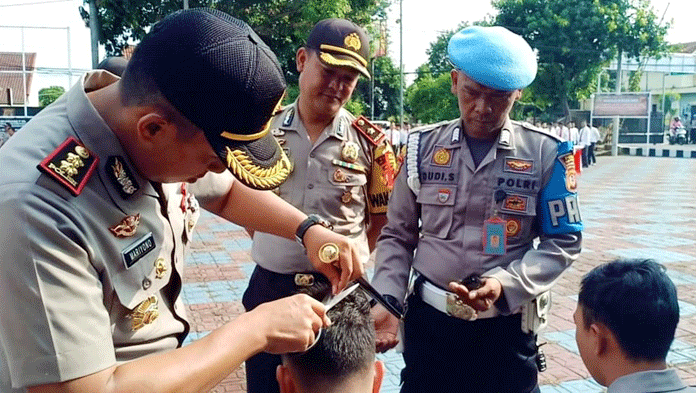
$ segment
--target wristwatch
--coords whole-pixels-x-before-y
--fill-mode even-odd
[[[297,242],[306,248],[303,240],[305,235],[307,231],[311,226],[319,224],[331,230],[333,229],[332,225],[326,220],[319,216],[315,214],[310,214],[298,227],[295,234],[295,238]]]

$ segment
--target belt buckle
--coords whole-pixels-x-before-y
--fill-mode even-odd
[[[477,311],[467,304],[462,301],[456,294],[452,293],[447,293],[446,302],[446,310],[448,315],[464,320],[473,321],[477,319]]]
[[[299,273],[294,275],[294,282],[296,286],[303,287],[310,287],[314,284],[315,280],[313,274],[305,274]]]

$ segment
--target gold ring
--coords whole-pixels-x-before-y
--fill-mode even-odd
[[[327,264],[335,262],[339,259],[339,247],[334,243],[327,243],[322,245],[318,253],[320,261]]]

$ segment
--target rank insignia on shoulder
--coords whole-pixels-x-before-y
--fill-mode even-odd
[[[116,156],[110,156],[107,161],[106,167],[106,171],[109,177],[121,196],[125,199],[131,196],[139,190],[139,185],[135,179],[129,167],[123,163],[123,158]]]
[[[383,141],[386,136],[379,128],[368,121],[369,120],[362,115],[352,123],[354,127],[364,135],[371,143],[375,145],[379,145]]]
[[[73,137],[69,137],[55,150],[37,166],[39,170],[51,176],[64,186],[75,196],[79,195],[85,187],[87,182],[98,166],[99,159],[88,150],[78,140]]]
[[[282,125],[283,127],[287,127],[291,125],[293,121],[295,112],[295,110],[296,109],[292,108],[290,109],[289,109],[285,116],[284,121],[283,119]]]
[[[135,215],[129,215],[122,219],[120,223],[109,228],[109,229],[116,237],[121,238],[134,236],[136,232],[140,222],[140,214]]]

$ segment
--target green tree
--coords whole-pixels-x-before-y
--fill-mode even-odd
[[[455,33],[468,26],[468,22],[463,22],[455,28],[456,29],[440,31],[435,41],[431,43],[429,48],[425,51],[428,56],[428,63],[430,71],[434,76],[438,76],[441,74],[451,72],[452,66],[448,59],[448,53],[447,51],[449,40]]]
[[[412,84],[407,90],[405,99],[409,104],[412,121],[419,121],[425,123],[432,123],[444,120],[454,119],[460,116],[456,98],[451,92],[451,78],[449,73],[443,73],[438,76],[434,76],[427,68],[429,66],[425,65],[419,68],[419,79]]]
[[[539,71],[536,80],[530,87],[536,100],[556,103],[565,115],[569,116],[569,102],[588,97],[596,89],[596,79],[600,70],[619,54],[632,58],[658,55],[666,50],[664,38],[669,24],[659,22],[647,0],[496,0],[492,3],[499,12],[495,19],[496,24],[504,26],[521,35],[538,51]]]
[[[38,97],[41,108],[48,106],[60,97],[61,95],[65,93],[65,89],[61,86],[52,86],[40,89],[38,93]]]
[[[372,75],[373,80],[371,81],[361,77],[360,81],[353,94],[354,99],[359,97],[364,103],[365,115],[369,117],[371,114],[370,102],[374,102],[374,119],[387,119],[393,116],[398,116],[399,108],[399,70],[390,57],[386,56],[382,56],[373,59],[374,65],[374,69]],[[371,88],[374,84],[374,100],[371,100]]]
[[[287,72],[288,82],[293,83],[297,80],[295,65],[295,52],[305,40],[314,24],[323,18],[336,17],[349,19],[360,25],[370,27],[373,18],[385,18],[390,0],[264,0],[189,0],[189,7],[208,7],[218,9],[247,22],[272,49]],[[109,55],[120,55],[124,47],[137,42],[143,38],[150,26],[169,14],[182,8],[182,0],[100,0],[98,4],[98,17],[100,29],[100,43],[104,44]],[[85,7],[81,7],[79,11],[86,22],[90,15]]]

